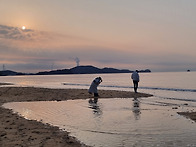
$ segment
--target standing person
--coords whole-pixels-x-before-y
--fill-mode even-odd
[[[131,78],[133,81],[134,89],[135,93],[137,93],[138,83],[140,80],[138,72],[138,70],[137,70],[133,72],[131,76]]]
[[[98,85],[102,82],[102,78],[100,77],[96,77],[98,78],[95,78],[91,84],[91,85],[88,91],[90,94],[94,93],[94,97],[98,97],[99,95],[98,94],[98,90],[97,89]]]

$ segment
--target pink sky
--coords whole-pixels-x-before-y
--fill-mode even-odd
[[[0,65],[5,65],[6,69],[25,72],[36,72],[42,70],[69,68],[76,66],[75,59],[77,56],[80,60],[80,65],[93,65],[99,67],[112,67],[122,69],[126,68],[131,70],[138,69],[150,69],[153,71],[177,71],[196,70],[196,44],[195,40],[196,32],[196,1],[192,0],[172,0],[174,1],[166,0],[162,1],[152,0],[143,0],[139,1],[127,0],[101,0],[97,1],[87,0],[80,1],[66,0],[65,1],[59,0],[55,1],[49,0],[37,0],[31,1],[21,0],[17,1],[13,0],[2,0],[0,3]],[[22,26],[26,26],[26,30],[22,30]]]

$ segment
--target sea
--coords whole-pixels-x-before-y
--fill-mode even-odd
[[[103,95],[101,96],[103,99],[99,99],[97,104],[89,103],[88,98],[85,100],[72,100],[56,102],[17,102],[4,104],[3,107],[10,109],[23,116],[27,119],[31,119],[57,126],[62,130],[70,132],[70,135],[75,137],[84,144],[97,147],[103,146],[104,147],[116,147],[159,146],[163,147],[168,146],[184,146],[192,146],[196,147],[196,142],[195,138],[196,134],[196,123],[193,121],[178,114],[177,112],[196,112],[196,72],[153,72],[151,73],[140,73],[140,79],[138,91],[139,92],[152,94],[154,96],[147,98],[140,98],[136,100],[124,98],[104,99]],[[99,76],[103,78],[103,82],[99,85],[98,89],[110,90],[133,91],[133,84],[129,73],[122,73],[118,74],[88,74],[66,75],[39,75],[17,76],[12,76],[0,77],[0,83],[13,83],[13,86],[25,87],[27,86],[62,89],[67,88],[88,89],[93,79]]]

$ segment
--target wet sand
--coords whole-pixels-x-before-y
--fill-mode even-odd
[[[1,107],[0,108],[0,143],[2,146],[11,147],[35,146],[40,147],[54,147],[52,146],[61,147],[67,147],[71,146],[73,147],[86,146],[78,142],[76,138],[70,137],[68,132],[65,132],[58,129],[58,127],[51,126],[48,124],[44,124],[40,122],[29,120],[24,119],[24,118],[12,113],[12,111]],[[0,87],[0,106],[4,103],[11,102],[34,101],[57,101],[73,99],[83,99],[92,98],[93,96],[89,94],[86,89],[49,89],[45,88],[23,87]],[[131,98],[148,97],[152,95],[141,93],[136,94],[132,92],[119,91],[109,90],[99,90],[100,97],[107,98]]]

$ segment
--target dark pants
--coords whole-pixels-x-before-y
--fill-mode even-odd
[[[134,89],[135,93],[137,93],[138,83],[138,81],[133,80]]]
[[[98,93],[94,93],[94,97],[98,97],[99,96]]]

